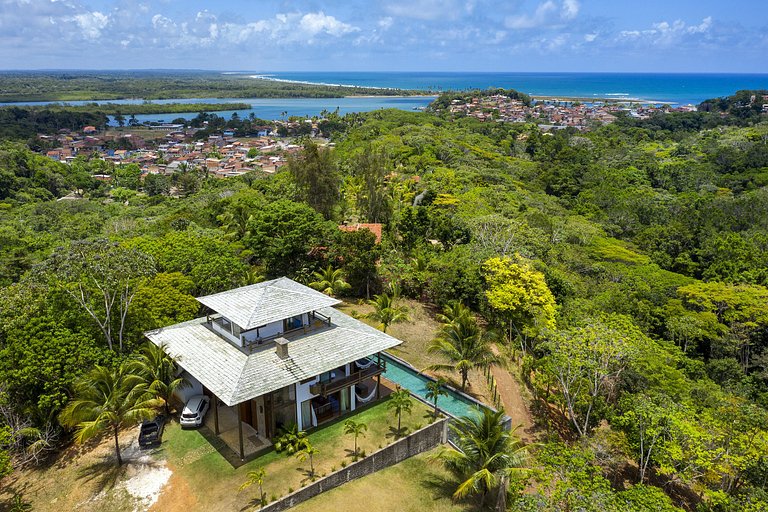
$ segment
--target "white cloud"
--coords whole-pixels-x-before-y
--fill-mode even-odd
[[[388,1],[384,6],[385,12],[396,17],[422,20],[427,21],[441,20],[445,19],[454,20],[460,17],[465,13],[471,13],[475,8],[475,2],[462,2],[459,0],[396,0],[394,1]]]
[[[562,8],[562,17],[567,20],[573,19],[579,14],[580,5],[577,0],[564,0]]]
[[[560,25],[564,23],[575,19],[579,13],[580,5],[577,0],[564,0],[559,4],[553,0],[548,0],[538,5],[534,13],[517,15],[507,17],[504,24],[511,29],[529,29],[548,26]]]
[[[584,40],[587,42],[592,42],[596,40],[598,36],[598,34],[596,33],[590,33],[584,35]]]
[[[109,16],[97,11],[75,15],[73,18],[81,30],[83,36],[89,39],[96,39],[100,37],[103,29],[109,24],[110,20]]]
[[[360,29],[349,24],[340,21],[333,16],[326,15],[321,11],[318,12],[305,14],[301,19],[299,25],[302,30],[311,36],[314,36],[322,32],[337,37],[352,32],[360,31]]]
[[[388,16],[378,20],[377,25],[383,30],[387,30],[393,26],[394,20],[392,17]]]
[[[632,42],[636,44],[645,44],[663,47],[667,47],[684,42],[686,39],[707,37],[713,25],[711,15],[702,20],[701,24],[689,25],[681,20],[676,20],[672,22],[664,21],[653,23],[650,29],[640,30],[625,30],[618,33],[618,41]]]
[[[692,34],[695,33],[702,33],[707,32],[710,28],[712,24],[712,17],[708,16],[702,20],[702,24],[687,27],[687,32]]]

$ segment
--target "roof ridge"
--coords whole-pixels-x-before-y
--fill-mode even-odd
[[[249,316],[248,319],[248,324],[243,327],[247,327],[247,325],[250,325],[254,318],[257,314],[259,308],[258,307],[254,307],[251,311]],[[258,291],[260,291],[262,295],[258,298],[258,302],[260,302],[263,297],[264,291],[267,288],[271,287],[272,283],[269,284],[269,285],[261,287]]]
[[[237,390],[239,390],[241,386],[241,381],[243,381],[249,361],[251,360],[250,354],[246,354],[246,357],[236,380],[235,385],[230,391],[228,402],[233,402],[237,397]]]

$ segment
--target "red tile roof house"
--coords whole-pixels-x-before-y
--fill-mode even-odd
[[[363,229],[367,229],[371,231],[376,237],[376,243],[380,243],[382,236],[382,229],[383,225],[379,223],[359,223],[352,225],[339,225],[338,228],[343,231],[350,232],[354,232]]]
[[[184,375],[192,384],[191,389],[181,390],[182,400],[196,394],[205,394],[213,400],[206,424],[242,459],[271,446],[270,440],[281,426],[294,423],[304,430],[352,411],[362,403],[367,403],[380,396],[379,378],[384,369],[379,353],[402,343],[396,339],[333,308],[340,301],[284,277],[203,297],[196,299],[210,311],[206,316],[145,333],[148,338],[178,360]]]

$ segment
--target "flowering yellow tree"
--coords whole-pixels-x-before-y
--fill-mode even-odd
[[[483,271],[487,287],[485,295],[491,309],[508,330],[510,341],[515,334],[520,339],[521,349],[525,351],[530,348],[527,340],[537,336],[542,329],[555,329],[556,302],[553,295],[547,285],[542,273],[534,269],[530,263],[516,254],[514,259],[508,257],[488,259],[483,265]]]

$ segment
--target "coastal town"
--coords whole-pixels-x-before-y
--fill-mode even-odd
[[[234,132],[227,130],[220,134],[213,134],[201,140],[196,140],[195,135],[200,129],[167,124],[154,126],[142,134],[112,130],[98,134],[93,127],[85,127],[81,133],[64,130],[56,136],[39,135],[41,139],[49,141],[61,147],[45,151],[46,155],[53,160],[70,163],[79,156],[101,159],[117,166],[135,164],[139,166],[143,175],[152,174],[170,175],[194,169],[201,170],[210,176],[221,178],[236,177],[252,171],[259,171],[269,174],[274,173],[286,163],[287,156],[298,151],[300,146],[292,143],[287,139],[275,139],[270,128],[263,128],[256,137],[236,138]],[[104,181],[110,181],[112,176],[105,174],[96,177]]]
[[[235,130],[226,129],[201,137],[199,132],[207,127],[193,127],[178,123],[149,123],[122,129],[97,130],[95,126],[85,126],[80,132],[63,129],[54,135],[38,135],[48,148],[41,151],[52,160],[70,163],[77,157],[97,158],[117,166],[137,164],[143,177],[150,174],[169,176],[179,172],[194,170],[216,178],[236,177],[254,171],[273,174],[286,164],[288,155],[299,151],[300,147],[292,138],[279,135],[299,133],[314,137],[320,135],[319,123],[322,119],[289,120],[276,120],[270,125],[261,126],[251,137],[241,137]],[[614,122],[620,114],[643,119],[660,112],[688,112],[697,110],[693,105],[676,107],[666,104],[639,104],[545,100],[536,101],[530,105],[502,94],[470,96],[465,100],[453,99],[447,111],[450,117],[471,117],[484,122],[535,123],[543,130],[570,128],[585,130]],[[105,173],[95,177],[103,181],[111,181],[112,175]]]
[[[522,122],[534,122],[544,129],[558,129],[570,127],[586,131],[592,127],[611,123],[615,121],[619,113],[640,119],[646,119],[656,113],[683,112],[697,111],[697,107],[693,105],[675,106],[665,103],[654,103],[623,101],[587,101],[548,99],[535,101],[529,106],[523,101],[501,94],[468,97],[466,101],[455,99],[451,101],[448,111],[453,117],[471,117],[484,121],[507,122],[515,123]]]

